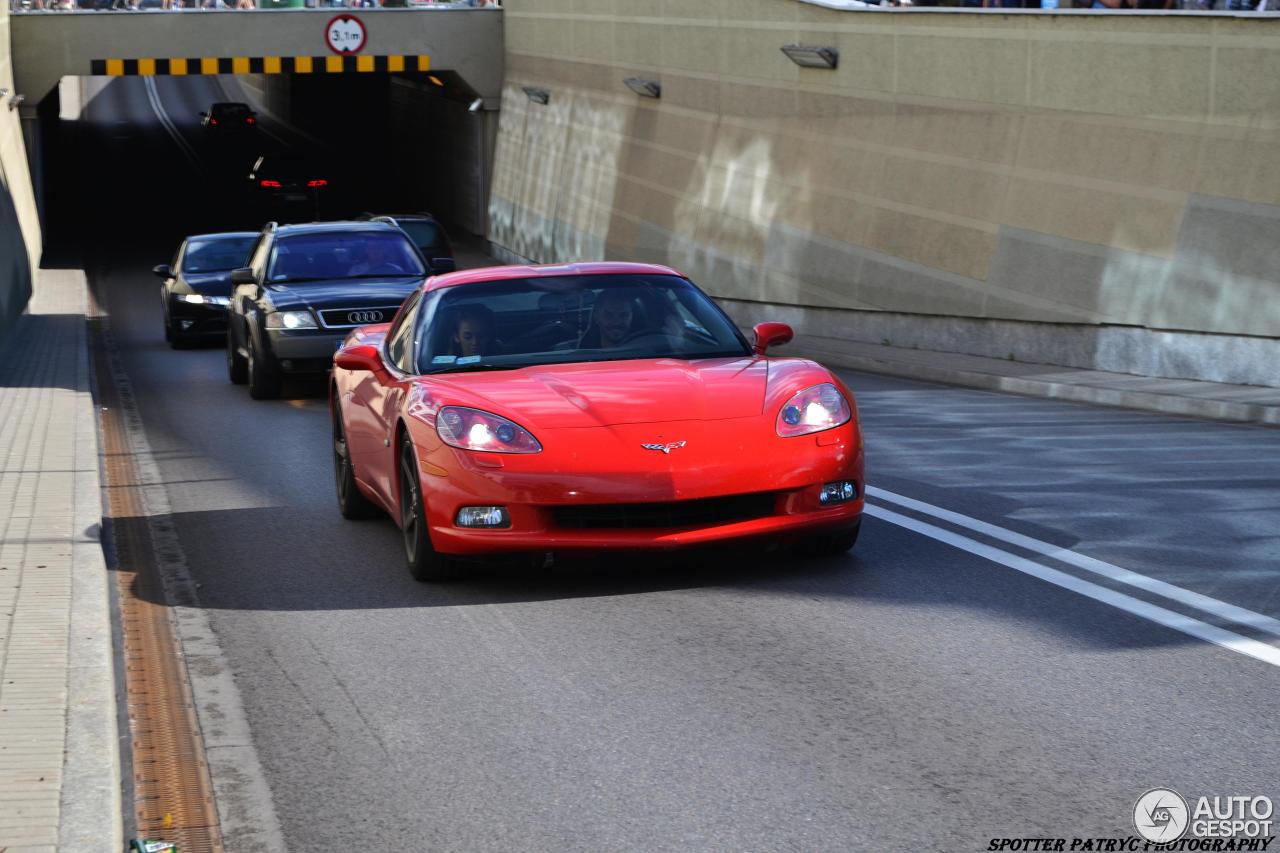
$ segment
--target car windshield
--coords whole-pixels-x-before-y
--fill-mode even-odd
[[[418,367],[421,373],[513,369],[532,365],[636,359],[734,357],[749,355],[752,350],[724,313],[701,291],[685,279],[669,275],[580,275],[509,280],[447,287],[429,295],[424,305]]]
[[[447,242],[439,225],[433,222],[422,220],[398,220],[399,227],[407,233],[415,244],[428,258],[443,256],[439,253],[448,254]]]
[[[249,253],[257,238],[257,234],[249,236],[192,240],[188,243],[181,262],[181,271],[185,273],[211,273],[231,270],[246,265]]]
[[[420,277],[426,274],[416,250],[407,238],[396,230],[383,231],[311,233],[280,237],[272,248],[268,265],[267,281],[277,283],[339,279],[384,278],[405,276]]]

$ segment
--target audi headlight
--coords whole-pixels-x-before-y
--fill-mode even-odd
[[[823,383],[803,390],[792,397],[780,410],[776,424],[778,436],[792,437],[810,434],[838,427],[848,422],[852,416],[851,407],[839,390],[832,383]]]
[[[229,305],[229,299],[226,297],[204,295],[197,293],[189,294],[176,294],[176,298],[181,301],[191,304],[206,304],[224,306]]]
[[[317,328],[316,322],[309,311],[281,311],[266,314],[266,327],[270,329],[284,329],[288,330],[305,329],[313,329]]]
[[[436,417],[436,429],[442,441],[449,445],[463,449],[492,452],[520,454],[538,453],[543,449],[536,438],[521,426],[505,418],[485,411],[467,407],[447,406],[440,409]]]

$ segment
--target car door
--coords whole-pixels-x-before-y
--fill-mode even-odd
[[[247,347],[248,330],[248,322],[254,315],[260,289],[257,283],[234,285],[231,293],[228,320],[229,333],[236,348],[242,351]],[[263,234],[249,256],[248,267],[260,277],[265,266],[267,254],[271,243],[270,234]]]
[[[400,403],[415,371],[413,364],[418,315],[422,292],[415,289],[398,313],[380,349],[386,371],[379,373],[362,373],[352,391],[356,404],[351,409],[359,413],[355,418],[348,416],[348,440],[358,475],[393,505],[394,466],[391,461],[394,457],[392,446]]]

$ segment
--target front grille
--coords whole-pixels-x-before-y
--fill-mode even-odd
[[[321,310],[319,313],[323,327],[331,329],[350,328],[375,323],[389,322],[394,316],[399,306],[381,307],[353,307]]]
[[[656,503],[575,505],[554,506],[551,510],[557,526],[563,529],[642,529],[700,527],[732,523],[769,516],[775,512],[775,493],[763,492],[712,498]]]

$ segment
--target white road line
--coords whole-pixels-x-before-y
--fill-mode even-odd
[[[1118,592],[941,528],[869,503],[865,513],[978,556],[1172,629],[1280,668],[1280,648],[1236,634],[1213,625]]]
[[[971,517],[875,487],[866,486],[868,496],[900,505],[1084,570],[1122,584],[1134,587],[1218,617],[1280,638],[1280,620],[1200,594],[1046,542],[1022,535]]]
[[[180,133],[166,112],[160,100],[154,79],[150,77],[143,77],[148,99],[156,115],[166,130],[179,146],[189,161],[198,169],[200,168],[199,158],[194,149]]]

